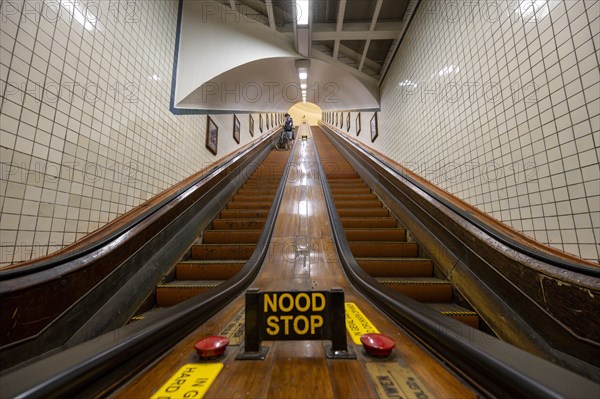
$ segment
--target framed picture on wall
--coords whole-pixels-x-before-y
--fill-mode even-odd
[[[207,117],[206,140],[206,147],[215,155],[217,154],[218,144],[218,127],[212,119],[208,115]]]
[[[263,115],[261,114],[259,114],[259,129],[262,134],[263,131]]]
[[[378,136],[378,126],[377,113],[375,113],[371,119],[370,124],[371,138],[371,140],[373,143]]]
[[[361,114],[359,111],[356,117],[356,125],[355,130],[356,128],[356,133],[357,137],[360,133],[361,131]]]
[[[236,115],[234,113],[233,118],[233,137],[235,141],[239,144],[240,142],[240,131],[241,127],[240,122]]]
[[[351,127],[351,114],[352,113],[348,112],[346,120],[346,124],[347,132],[349,132]]]
[[[253,136],[254,138],[254,120],[252,115],[250,113],[249,115],[249,132],[252,138]]]

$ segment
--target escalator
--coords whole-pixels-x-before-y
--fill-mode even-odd
[[[357,173],[336,160],[337,169],[327,180],[317,154],[309,159],[309,148],[302,149],[307,175],[310,161],[319,166],[319,181],[330,181],[340,213],[329,212],[334,204],[328,185],[319,187],[308,179],[300,185],[287,183],[281,178],[265,222],[258,221],[272,188],[267,186],[272,174],[266,163],[260,166],[252,181],[240,184],[224,198],[234,198],[224,209],[221,202],[188,252],[159,287],[179,284],[196,286],[198,281],[211,281],[213,288],[172,306],[169,311],[144,317],[140,309],[140,320],[81,344],[70,347],[0,375],[0,387],[10,394],[37,397],[104,397],[135,378],[150,393],[182,364],[198,362],[192,344],[206,333],[204,323],[225,326],[243,305],[242,291],[258,281],[263,264],[272,269],[263,271],[263,281],[257,287],[279,290],[285,288],[296,289],[298,280],[322,288],[331,286],[334,263],[327,243],[334,239],[323,232],[329,221],[344,274],[339,284],[347,290],[349,300],[357,303],[384,333],[402,340],[392,361],[422,372],[422,377],[435,386],[440,383],[439,397],[450,395],[442,387],[450,376],[465,388],[474,387],[486,397],[577,397],[580,393],[599,392],[597,386],[578,376],[475,329],[444,316],[431,307],[414,301],[385,284],[378,283],[365,272],[384,278],[390,277],[385,268],[409,270],[410,278],[431,279],[431,262],[402,226],[413,228],[391,216],[400,214],[385,201],[390,210],[372,200],[382,197],[371,182],[372,191],[357,180]],[[363,392],[353,397],[375,397],[364,370],[360,362],[373,363],[356,347],[359,360],[325,360],[320,342],[293,342],[271,345],[270,354],[264,362],[235,362],[236,348],[228,349],[227,362],[211,397],[234,396],[242,392],[254,397],[282,397],[282,391],[294,396],[305,389],[320,393],[330,388],[331,397],[350,397],[349,392]],[[301,269],[285,267],[289,251],[281,251],[281,244],[296,244],[303,224],[299,222],[309,215],[318,238],[311,246],[315,263],[301,264]],[[256,245],[256,249],[238,273],[227,279],[243,258],[233,251],[235,244]],[[369,239],[403,248],[399,253],[360,252],[360,247],[370,247]],[[207,259],[222,244],[231,252],[226,259]],[[344,235],[358,251],[357,258],[362,265],[351,265],[355,258],[344,245]],[[357,210],[374,209],[371,221]],[[253,237],[263,222],[265,227],[256,243]],[[356,195],[359,202],[343,207],[351,198],[346,195]],[[291,382],[297,379],[310,382],[299,387]],[[289,175],[291,157],[281,175]],[[319,151],[327,156],[324,144],[318,143]],[[299,269],[308,277],[299,280]],[[286,157],[288,152],[268,155]],[[201,259],[194,259],[199,252],[204,254]],[[296,252],[306,260],[305,252]],[[264,381],[272,381],[268,390]],[[313,394],[304,397],[327,397]],[[281,231],[275,227],[277,218]],[[211,318],[221,319],[217,324]]]
[[[559,252],[528,239],[422,179],[379,153],[366,149],[358,141],[326,124],[320,129],[314,129],[316,138],[325,137],[319,151],[330,158],[331,145],[342,154],[343,160],[335,161],[339,170],[329,174],[328,180],[333,182],[329,202],[339,211],[340,221],[337,235],[345,238],[336,243],[350,278],[370,297],[389,312],[396,312],[389,292],[403,290],[409,297],[412,293],[399,281],[398,270],[419,273],[417,279],[448,286],[444,280],[448,280],[454,288],[445,297],[453,302],[438,302],[437,298],[425,298],[428,309],[440,311],[463,322],[443,328],[460,330],[459,324],[476,325],[476,315],[470,310],[457,309],[456,305],[467,308],[472,306],[479,316],[479,329],[515,346],[595,380],[600,381],[600,362],[595,354],[600,347],[599,330],[590,320],[597,320],[600,315],[600,268],[596,265]],[[383,220],[388,213],[369,194],[375,194],[406,229],[408,243],[424,245],[412,248],[410,255],[431,259],[435,267],[432,275],[424,268],[418,272],[404,263],[400,268],[393,255],[376,250],[370,253],[364,251],[375,241],[382,241],[380,236],[354,236],[350,225],[343,226],[344,212],[380,212],[379,228],[394,226],[394,222]],[[362,190],[366,202],[349,204],[337,193],[336,180],[346,180],[345,189]],[[403,308],[396,320],[401,323],[413,323],[417,314],[405,317],[411,306],[398,301],[396,306]],[[407,244],[395,239],[396,250]],[[413,289],[423,296],[424,284]],[[392,264],[392,271],[386,269],[387,261]],[[367,188],[358,180],[358,176],[366,182]]]
[[[219,162],[198,172],[96,232],[58,253],[0,272],[0,319],[3,325],[0,343],[0,370],[5,370],[57,350],[64,350],[95,338],[126,325],[135,316],[134,330],[143,329],[168,316],[169,312],[148,312],[158,305],[167,306],[191,295],[213,293],[197,300],[197,306],[209,309],[208,313],[218,311],[217,303],[228,300],[244,287],[260,265],[269,228],[264,229],[266,213],[273,217],[269,208],[278,201],[259,206],[268,208],[252,211],[256,206],[248,204],[262,201],[248,181],[250,175],[262,189],[266,184],[276,187],[288,153],[273,153],[272,138],[274,130]],[[223,235],[236,239],[227,247],[229,259],[224,263],[212,254],[194,262],[198,251],[214,251]],[[254,252],[247,263],[250,254],[238,252],[240,238]],[[238,270],[245,268],[246,277],[227,280]],[[162,301],[165,292],[156,293],[157,284],[167,293],[166,303]],[[206,290],[203,286],[216,287],[214,281],[224,282],[215,289]],[[171,311],[176,319],[182,315],[180,309]],[[185,285],[174,280],[192,282]],[[192,323],[202,322],[197,316]],[[268,232],[263,238],[261,229]],[[206,285],[200,281],[212,281]]]
[[[289,153],[287,152],[272,151],[258,167],[217,216],[194,242],[174,268],[156,288],[136,313],[132,321],[142,320],[161,310],[175,305],[204,292],[213,289],[239,272],[250,258],[260,237],[275,196]]]
[[[425,303],[441,313],[475,328],[479,328],[479,317],[476,312],[458,304],[456,299],[459,295],[448,280],[434,270],[433,262],[423,252],[418,243],[407,241],[408,232],[374,193],[342,155],[321,132],[315,131],[313,135],[323,162],[337,166],[327,179],[338,214],[351,250],[359,265],[380,283],[417,301]]]

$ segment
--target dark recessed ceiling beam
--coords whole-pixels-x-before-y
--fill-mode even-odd
[[[384,0],[377,0],[371,24],[369,31],[371,33],[375,33],[374,31],[381,9]],[[362,71],[364,64],[370,45],[372,38],[367,38],[367,39],[359,65],[358,70]],[[391,37],[388,39],[395,39],[399,32],[395,32],[396,37]]]
[[[339,6],[337,19],[336,32],[341,33],[343,27],[346,5],[346,0],[340,0],[339,2]],[[333,39],[335,40],[333,54],[333,58],[337,60],[339,50],[340,40],[341,39]]]

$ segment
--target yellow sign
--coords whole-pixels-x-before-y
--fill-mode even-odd
[[[411,369],[403,367],[397,363],[377,363],[371,362],[366,364],[367,371],[375,385],[380,399],[434,399],[433,395]]]
[[[272,339],[304,340],[305,339],[322,339],[325,332],[324,322],[327,315],[328,303],[326,292],[318,292],[264,292],[262,298],[262,312],[266,323],[265,330],[267,338]]]
[[[360,337],[365,334],[370,333],[380,333],[377,329],[353,302],[345,302],[345,317],[347,330],[351,336],[354,343],[358,345],[361,345]]]
[[[223,367],[222,363],[213,363],[209,364],[188,364],[179,369],[150,399],[178,399],[191,398],[198,399],[203,397],[220,372]]]

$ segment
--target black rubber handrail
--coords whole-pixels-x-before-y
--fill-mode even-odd
[[[291,152],[284,170],[263,230],[251,257],[236,275],[213,289],[170,308],[168,314],[156,314],[84,343],[0,374],[0,390],[3,396],[14,398],[52,398],[82,396],[94,396],[111,391],[118,384],[141,370],[177,342],[187,335],[243,292],[255,279],[266,257],[293,157]]]
[[[529,257],[557,267],[585,275],[595,277],[600,277],[600,264],[597,268],[590,266],[580,264],[568,259],[561,258],[557,256],[529,246],[524,245],[503,233],[497,229],[485,222],[464,211],[415,179],[409,175],[395,169],[380,159],[376,154],[361,147],[353,146],[359,151],[368,157],[380,167],[395,176],[399,175],[410,184],[426,194],[477,228],[497,241],[508,247]],[[352,145],[351,141],[346,138],[325,125],[322,126],[331,133],[335,134],[341,139]]]
[[[545,360],[537,357],[462,323],[458,323],[425,305],[383,286],[365,272],[356,261],[351,251],[328,184],[326,175],[315,146],[318,169],[339,258],[350,281],[357,289],[370,299],[395,322],[407,329],[409,333],[447,362],[465,378],[487,394],[498,397],[557,398],[593,397],[600,394],[600,385]]]
[[[105,246],[136,226],[149,218],[161,209],[192,188],[196,185],[210,178],[215,174],[232,164],[265,141],[270,139],[272,135],[266,135],[244,150],[227,159],[224,163],[215,166],[173,193],[169,195],[131,220],[111,232],[107,235],[96,240],[89,244],[65,253],[55,255],[48,258],[39,260],[29,265],[4,270],[0,270],[0,281],[10,280],[14,278],[37,273],[66,263],[85,256]]]

